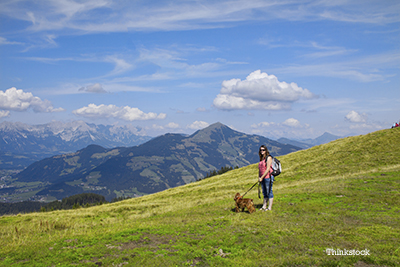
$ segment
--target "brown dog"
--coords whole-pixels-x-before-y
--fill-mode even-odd
[[[237,192],[234,198],[235,203],[236,201],[236,212],[239,212],[241,208],[242,209],[242,213],[246,207],[250,213],[254,212],[255,211],[254,202],[253,204],[253,199],[246,198],[242,198],[242,196],[238,193]]]

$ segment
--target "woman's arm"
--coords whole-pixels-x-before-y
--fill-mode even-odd
[[[269,173],[272,162],[272,157],[268,156],[267,159],[267,165],[265,173],[260,177],[259,178],[259,182],[261,182],[268,174]]]

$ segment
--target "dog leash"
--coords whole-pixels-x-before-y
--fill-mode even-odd
[[[259,184],[258,180],[243,196],[240,197],[242,198],[254,187],[258,182]]]

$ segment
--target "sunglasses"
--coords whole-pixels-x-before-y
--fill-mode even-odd
[[[260,151],[265,151],[265,149],[260,149]]]

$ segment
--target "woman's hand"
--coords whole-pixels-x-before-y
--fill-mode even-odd
[[[262,177],[259,177],[258,181],[261,182],[262,182]]]

